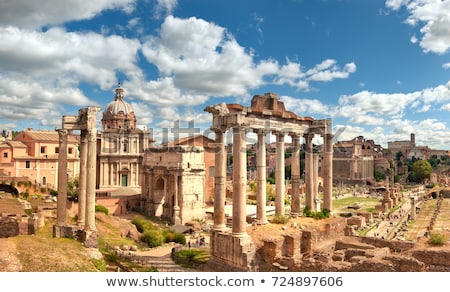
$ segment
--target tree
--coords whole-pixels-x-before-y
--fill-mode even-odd
[[[395,156],[395,160],[400,161],[403,156],[403,154],[400,150],[399,152],[397,152]]]
[[[438,163],[439,165],[441,161],[438,159],[436,155],[434,155],[428,160],[433,168],[437,167],[438,165]]]
[[[77,202],[78,200],[78,193],[79,195],[78,188],[79,182],[78,178],[72,178],[68,181],[67,186],[67,196],[70,201],[74,201]]]
[[[431,175],[432,171],[432,167],[429,161],[423,160],[418,160],[412,164],[412,176],[411,176],[415,182],[419,182],[420,183],[424,182],[425,179],[429,179]]]

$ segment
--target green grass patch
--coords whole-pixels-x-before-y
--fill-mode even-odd
[[[181,249],[183,250],[176,251],[173,256],[174,260],[175,263],[183,267],[191,268],[195,268],[199,266],[200,265],[207,263],[210,257],[210,255],[209,250],[203,249]]]

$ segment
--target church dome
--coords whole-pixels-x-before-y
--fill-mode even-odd
[[[123,129],[130,130],[135,129],[136,125],[136,119],[132,106],[124,100],[124,90],[119,85],[115,90],[115,94],[114,101],[110,102],[106,107],[103,113],[102,124],[104,129]]]

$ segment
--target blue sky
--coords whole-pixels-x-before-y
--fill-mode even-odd
[[[436,149],[450,149],[450,0],[369,0],[246,0],[213,1],[207,0],[108,0],[100,1],[66,0],[29,1],[25,0],[2,0],[0,4],[0,90],[0,128],[10,130],[60,128],[62,115],[77,115],[78,109],[93,105],[104,107],[114,99],[114,90],[120,80],[126,99],[134,108],[139,124],[153,130],[154,139],[159,140],[163,129],[173,127],[175,120],[186,128],[192,120],[201,133],[211,125],[211,115],[203,110],[208,105],[224,102],[249,106],[252,95],[270,92],[278,94],[288,109],[301,116],[310,116],[317,119],[331,118],[336,140],[347,140],[361,135],[386,147],[388,141],[408,140],[410,133],[416,133],[416,143]]]

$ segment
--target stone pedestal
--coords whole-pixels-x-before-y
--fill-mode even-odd
[[[92,230],[88,231],[85,230],[81,231],[81,240],[83,243],[84,247],[89,248],[97,248],[98,246],[98,233],[96,230]]]
[[[211,231],[210,235],[211,255],[210,261],[218,264],[222,266],[228,267],[227,271],[234,270],[239,271],[252,271],[252,264],[255,254],[255,246],[252,240],[248,235],[240,237],[235,236],[229,232],[219,231]]]

